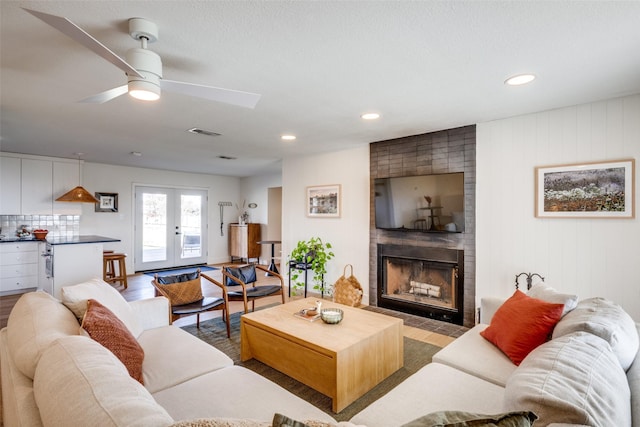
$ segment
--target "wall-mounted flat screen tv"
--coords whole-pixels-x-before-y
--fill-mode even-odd
[[[464,232],[464,173],[454,173],[438,174],[385,178],[378,178],[374,180],[375,192],[375,228],[392,230],[413,231]]]

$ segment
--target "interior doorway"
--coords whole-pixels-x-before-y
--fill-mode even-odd
[[[268,203],[267,201],[268,208],[267,217],[266,238],[263,240],[281,241],[282,235],[282,187],[272,187],[268,189]],[[276,244],[274,247],[274,256],[276,264],[280,264],[281,256],[281,244]],[[269,254],[269,262],[270,260],[270,252]]]
[[[152,270],[207,263],[207,232],[208,226],[207,217],[207,190],[191,189],[137,186],[135,190],[135,239],[134,262],[135,271]]]

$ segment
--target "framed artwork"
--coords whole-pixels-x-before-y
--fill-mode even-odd
[[[95,195],[99,202],[95,204],[95,212],[118,212],[118,193],[106,193],[96,192]]]
[[[328,218],[336,218],[340,217],[341,207],[341,187],[338,183],[333,185],[315,186],[306,187],[306,196],[307,204],[306,208],[308,217]]]
[[[633,158],[624,160],[539,167],[535,168],[535,217],[574,218],[635,218],[634,196],[635,162]]]

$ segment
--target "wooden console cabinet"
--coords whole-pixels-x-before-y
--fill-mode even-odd
[[[259,259],[261,252],[261,245],[257,243],[261,240],[261,224],[250,223],[245,225],[235,224],[230,224],[229,235],[229,246],[231,261],[233,262],[235,257],[248,262],[252,259]]]

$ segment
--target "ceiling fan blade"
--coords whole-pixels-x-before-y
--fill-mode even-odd
[[[60,31],[64,34],[88,48],[112,64],[129,74],[144,78],[138,71],[117,55],[112,51],[75,24],[66,18],[24,8],[23,9],[39,19]]]
[[[128,92],[128,85],[124,85],[122,86],[116,87],[100,93],[94,95],[77,102],[84,103],[94,103],[101,104],[111,100]]]
[[[220,88],[195,84],[169,80],[160,80],[162,90],[164,90],[215,101],[253,109],[259,100],[261,95],[253,93]]]

